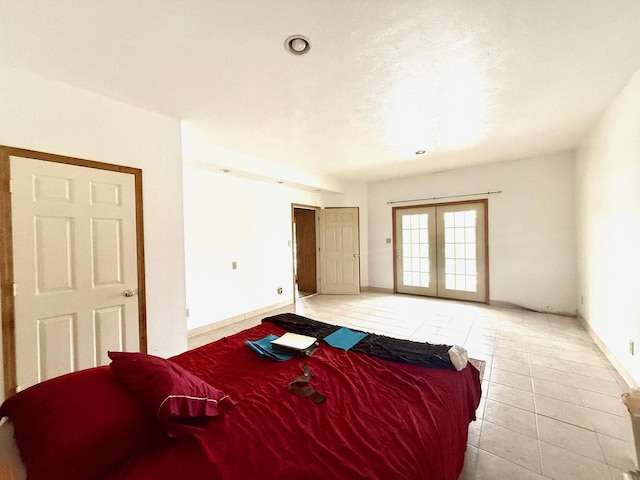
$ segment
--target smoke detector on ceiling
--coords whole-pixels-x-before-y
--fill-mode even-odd
[[[304,36],[296,34],[288,37],[285,41],[284,45],[286,50],[290,53],[296,55],[302,55],[308,52],[311,47],[310,40]]]

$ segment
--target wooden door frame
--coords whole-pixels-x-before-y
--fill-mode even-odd
[[[146,286],[145,279],[142,174],[141,169],[77,158],[0,145],[0,300],[2,320],[2,330],[4,393],[6,399],[17,391],[17,366],[15,336],[15,313],[13,249],[11,188],[10,183],[10,157],[20,157],[129,174],[134,175],[135,195],[137,268],[138,276],[138,312],[140,351],[147,352],[146,305]]]
[[[295,210],[297,209],[312,210],[317,212],[321,210],[320,206],[292,203],[291,206],[291,216],[292,258],[292,273],[293,295],[293,302],[297,303],[296,292],[296,268],[295,261],[296,257],[294,249],[296,240],[294,227],[295,221]],[[319,293],[319,286],[317,281],[318,257],[316,256],[316,293]],[[317,216],[316,218],[316,235],[315,244],[316,254],[317,254],[318,243],[317,236]]]
[[[479,303],[489,304],[490,300],[489,281],[489,243],[488,220],[489,216],[488,199],[483,199],[459,201],[455,202],[434,203],[415,205],[392,207],[392,223],[393,227],[392,231],[393,253],[393,275],[394,293],[398,293],[397,286],[397,259],[398,251],[396,229],[396,211],[415,208],[434,207],[442,207],[467,204],[480,203],[484,204],[485,214],[484,222],[485,246],[485,300],[481,302],[477,301]],[[441,297],[432,297],[436,299]],[[464,300],[467,301],[474,301],[472,300]]]

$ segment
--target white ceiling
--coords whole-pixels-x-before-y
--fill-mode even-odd
[[[341,181],[370,181],[571,150],[640,66],[640,0],[340,0],[3,0],[0,4],[0,62],[186,121],[209,143],[236,152]],[[297,57],[286,52],[283,41],[292,34],[303,34],[313,42],[309,54]],[[427,151],[426,155],[414,155],[419,148]]]

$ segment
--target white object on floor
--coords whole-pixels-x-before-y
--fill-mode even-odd
[[[456,369],[460,371],[465,368],[468,362],[468,353],[466,349],[462,346],[454,345],[448,351],[451,361]]]

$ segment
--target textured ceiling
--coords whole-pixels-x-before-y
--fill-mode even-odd
[[[640,0],[344,0],[340,1],[280,0],[109,0],[7,0],[0,2],[0,62],[151,110],[183,119],[204,142],[249,157],[342,181],[372,181],[574,149],[584,134],[640,66]],[[285,52],[284,39],[295,33],[309,37],[313,46],[307,55],[295,56]],[[416,156],[415,150],[426,149],[426,155]]]

